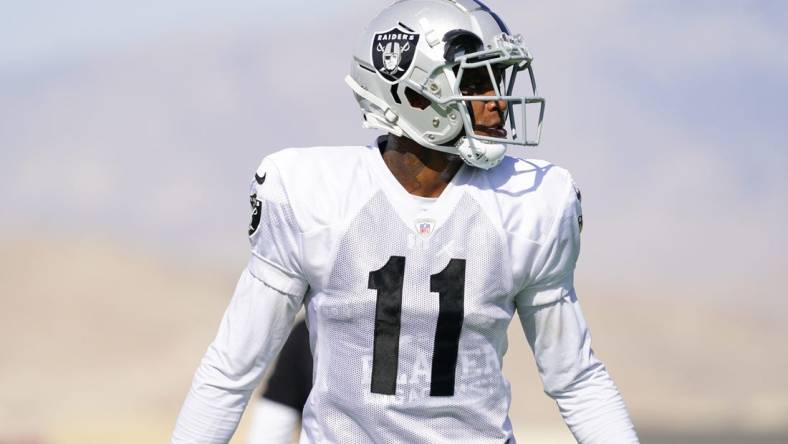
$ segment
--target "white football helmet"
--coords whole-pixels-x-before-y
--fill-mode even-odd
[[[499,164],[509,144],[535,146],[540,142],[545,100],[537,95],[535,79],[531,65],[533,58],[519,35],[513,36],[500,18],[479,0],[399,0],[384,10],[365,28],[355,50],[350,73],[345,80],[352,90],[363,112],[365,127],[380,129],[399,136],[405,136],[425,147],[459,155],[470,165],[487,169]],[[470,101],[496,101],[507,103],[500,111],[506,131],[498,130],[500,138],[475,132]],[[464,95],[460,87],[464,72],[485,69],[495,90],[495,95]],[[517,74],[526,70],[531,81],[526,84],[527,94],[514,96]],[[536,114],[535,120],[526,118],[529,113]],[[531,127],[532,138],[527,133]]]

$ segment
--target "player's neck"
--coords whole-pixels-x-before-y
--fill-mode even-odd
[[[410,139],[389,134],[387,141],[383,147],[382,152],[383,160],[393,175],[410,194],[423,197],[438,197],[464,163],[459,156],[422,147]]]

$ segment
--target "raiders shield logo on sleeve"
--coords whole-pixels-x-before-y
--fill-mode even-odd
[[[581,192],[579,188],[576,184],[573,183],[574,188],[576,196],[578,203],[582,203],[582,197]],[[578,220],[579,230],[582,234],[583,226],[583,218],[582,213],[578,215]]]
[[[375,34],[372,44],[372,60],[375,68],[380,76],[389,83],[397,83],[409,69],[412,64],[415,51],[419,38],[418,34],[405,31],[396,28],[385,32]]]
[[[248,235],[251,236],[255,233],[259,225],[261,216],[262,204],[258,198],[255,190],[250,195],[250,203],[252,210],[252,215],[248,231]],[[258,185],[262,185],[265,181],[266,175],[265,173],[261,176],[256,173],[255,176],[255,180]]]
[[[251,236],[255,233],[259,225],[261,216],[261,202],[257,198],[256,194],[250,194],[250,202],[252,209],[252,216],[248,230],[248,235]]]

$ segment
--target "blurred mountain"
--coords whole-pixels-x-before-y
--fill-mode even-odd
[[[168,34],[116,48],[0,70],[0,202],[4,210],[0,226],[10,232],[24,228],[55,234],[97,234],[211,260],[234,260],[243,246],[249,211],[247,193],[253,171],[265,155],[287,146],[367,144],[376,133],[360,129],[360,116],[351,94],[343,82],[357,34],[346,31],[352,22],[361,28],[377,6],[364,4],[347,17],[347,22],[331,21],[291,32],[273,26],[227,30],[213,29]],[[593,67],[603,49],[580,44],[600,30],[587,25],[581,9],[569,15],[552,7],[540,11],[542,22],[513,8],[510,20],[531,29],[529,44],[541,49],[538,70],[542,94],[549,98],[544,145],[533,151],[513,150],[514,154],[549,159],[570,169],[583,190],[586,226],[580,275],[605,287],[625,288],[631,294],[649,293],[655,283],[670,289],[666,297],[694,297],[735,306],[742,294],[758,294],[747,303],[788,314],[788,305],[779,296],[788,238],[780,224],[788,214],[784,199],[788,184],[777,168],[785,157],[769,119],[749,120],[749,126],[762,122],[765,127],[747,128],[760,148],[744,155],[735,139],[720,141],[714,128],[717,111],[708,109],[711,122],[689,128],[681,115],[691,104],[675,104],[675,113],[654,114],[657,105],[644,106],[638,95],[642,88],[688,88],[673,78],[670,85],[623,84],[621,72]],[[621,68],[640,69],[640,54],[606,34],[605,42]],[[638,10],[604,8],[587,11],[602,23],[642,17]],[[719,62],[715,57],[683,74],[696,82]],[[549,39],[547,22],[560,19],[578,25]],[[681,30],[686,35],[699,25],[688,19]],[[647,38],[654,39],[660,28],[649,27]]]
[[[109,53],[89,54],[84,57],[0,74],[0,143],[0,199],[5,209],[4,225],[34,226],[53,231],[97,232],[190,251],[212,257],[238,250],[225,248],[244,231],[248,214],[248,185],[259,162],[268,153],[295,144],[337,143],[338,133],[328,128],[339,127],[359,129],[344,140],[364,144],[370,135],[362,133],[357,112],[334,113],[333,107],[353,110],[352,96],[345,88],[340,74],[334,74],[332,89],[320,89],[321,84],[312,80],[313,72],[292,68],[294,62],[303,67],[303,52],[290,52],[264,33],[216,32],[205,35],[174,36]],[[334,73],[343,73],[348,62],[318,51],[310,56],[315,64]],[[301,103],[294,110],[292,100],[318,96],[321,104]]]
[[[232,289],[232,278],[223,270],[199,267],[182,260],[166,260],[143,252],[133,245],[114,245],[95,240],[30,238],[3,242],[0,257],[0,299],[4,308],[0,314],[4,334],[0,338],[4,356],[0,364],[0,389],[4,393],[0,405],[0,432],[28,431],[56,434],[61,428],[74,429],[78,425],[112,423],[143,426],[145,421],[172,422],[199,358],[207,347]]]
[[[0,362],[0,442],[11,434],[36,433],[47,442],[91,444],[111,436],[128,436],[128,441],[110,440],[115,443],[165,441],[199,360],[212,338],[244,261],[230,268],[201,264],[95,238],[69,239],[40,237],[4,240],[0,246],[0,324],[5,334],[0,337],[3,358]],[[781,351],[788,327],[782,322],[748,313],[745,306],[735,312],[692,301],[679,302],[654,294],[636,299],[618,295],[599,297],[600,289],[581,289],[581,299],[594,335],[595,349],[609,367],[640,430],[703,431],[729,430],[750,432],[788,429],[788,386],[780,370],[788,368],[788,357]],[[505,371],[513,385],[512,417],[520,439],[547,435],[549,440],[566,440],[568,435],[552,402],[542,393],[533,360],[516,320],[510,330],[510,348],[505,361]]]

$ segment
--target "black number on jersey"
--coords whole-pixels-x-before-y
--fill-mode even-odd
[[[396,389],[396,382],[400,333],[403,279],[404,279],[405,258],[401,256],[392,256],[389,260],[381,269],[369,273],[369,279],[368,288],[377,290],[376,310],[371,388],[372,393],[387,394],[394,394]]]
[[[369,273],[368,289],[377,290],[376,312],[374,337],[371,392],[381,394],[394,395],[396,391],[402,300],[402,293],[405,265],[405,256],[392,256],[386,264],[380,269]],[[439,293],[439,311],[436,328],[432,363],[430,396],[453,396],[459,343],[464,314],[465,259],[451,259],[444,270],[430,277],[430,291]]]
[[[432,366],[430,396],[454,396],[455,372],[458,353],[459,341],[464,315],[464,301],[465,259],[451,259],[446,268],[441,272],[430,277],[430,292],[439,292],[439,312],[435,337]]]

